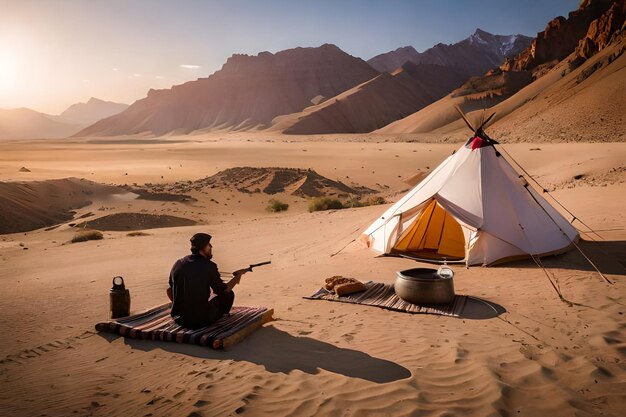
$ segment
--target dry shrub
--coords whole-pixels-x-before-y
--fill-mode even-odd
[[[103,239],[103,235],[100,231],[94,230],[81,230],[75,234],[71,241],[71,243],[85,242],[85,241],[94,240],[99,240]]]
[[[281,202],[281,201],[274,199],[270,199],[266,208],[267,211],[272,212],[280,212],[285,211],[289,208],[289,204]]]

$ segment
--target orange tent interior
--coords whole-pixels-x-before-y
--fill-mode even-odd
[[[460,223],[433,199],[426,206],[412,223],[402,234],[393,248],[393,253],[402,253],[410,256],[432,260],[461,260],[465,258],[465,238]]]

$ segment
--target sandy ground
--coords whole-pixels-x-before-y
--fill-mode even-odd
[[[502,306],[507,312],[485,320],[488,310],[468,311],[464,318],[401,314],[373,308],[301,299],[320,287],[325,277],[337,274],[392,283],[396,271],[417,265],[412,260],[378,257],[352,241],[386,206],[307,213],[307,199],[288,195],[277,196],[292,205],[287,212],[271,214],[264,211],[269,195],[248,195],[226,190],[192,194],[196,202],[134,200],[121,195],[98,200],[78,210],[76,216],[92,212],[95,217],[124,211],[174,215],[199,221],[199,225],[145,230],[148,235],[131,237],[125,232],[106,231],[103,240],[69,244],[75,230],[66,223],[55,229],[0,235],[0,328],[0,415],[207,416],[247,415],[338,416],[621,416],[626,408],[626,218],[625,143],[579,144],[506,144],[505,148],[563,203],[603,237],[596,243],[584,240],[580,245],[614,284],[609,286],[576,252],[544,260],[571,306],[558,299],[543,272],[529,260],[492,268],[454,268],[457,293],[475,296]],[[309,141],[296,137],[233,134],[171,137],[164,143],[111,141],[100,143],[51,141],[0,143],[0,180],[17,181],[75,177],[108,184],[156,183],[199,179],[238,166],[311,168],[326,177],[373,188],[392,201],[409,187],[403,180],[420,171],[432,169],[459,144],[384,143],[384,138],[357,135]],[[189,237],[198,230],[212,233],[216,261],[223,272],[270,259],[272,264],[245,276],[236,291],[236,304],[272,306],[276,320],[226,352],[192,346],[129,340],[95,333],[93,324],[108,317],[108,293],[113,275],[123,275],[131,292],[133,312],[166,302],[167,275],[174,260],[187,254]],[[18,172],[23,165],[32,172]]]

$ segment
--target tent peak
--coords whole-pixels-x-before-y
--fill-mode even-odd
[[[466,142],[465,146],[470,149],[473,150],[484,147],[489,146],[493,146],[499,143],[495,140],[491,138],[481,129],[480,129]]]

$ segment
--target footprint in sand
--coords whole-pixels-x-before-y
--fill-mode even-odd
[[[457,346],[457,356],[455,360],[455,363],[459,363],[464,361],[464,360],[467,356],[469,352],[467,349],[459,348]]]

